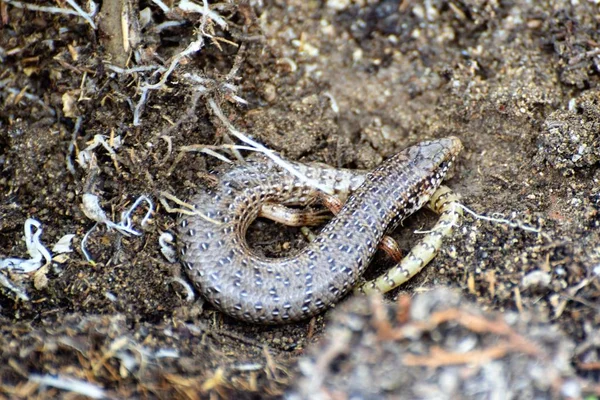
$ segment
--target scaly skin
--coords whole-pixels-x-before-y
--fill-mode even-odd
[[[337,302],[356,285],[375,252],[382,237],[408,216],[423,206],[437,190],[454,159],[462,148],[461,140],[452,137],[418,144],[393,156],[369,173],[333,168],[320,165],[291,163],[297,169],[341,197],[350,194],[343,208],[322,230],[315,240],[297,253],[285,258],[271,259],[259,256],[248,247],[245,238],[247,227],[257,216],[263,203],[306,204],[319,195],[316,190],[264,158],[253,158],[249,162],[221,171],[217,188],[198,194],[191,199],[196,211],[220,223],[210,222],[198,215],[182,215],[179,221],[178,243],[182,261],[190,278],[209,302],[227,314],[245,321],[268,324],[284,323],[304,319],[319,313]],[[415,260],[403,261],[395,269],[407,279],[419,270],[438,252],[441,237],[449,233],[448,222],[456,219],[455,208],[445,201],[437,210],[442,212],[444,234],[434,233],[440,240],[408,254]],[[388,284],[366,284],[361,290],[387,290]],[[450,192],[444,199],[456,200]]]

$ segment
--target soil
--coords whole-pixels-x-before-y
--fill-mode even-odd
[[[0,398],[73,398],[73,390],[92,396],[92,388],[60,389],[48,379],[86,381],[108,398],[280,398],[287,392],[289,398],[452,398],[489,398],[490,393],[543,398],[600,398],[600,167],[600,7],[593,1],[410,1],[404,0],[254,1],[210,6],[224,24],[175,7],[164,13],[154,1],[132,2],[132,21],[129,58],[117,53],[110,23],[96,29],[77,16],[25,9],[0,0],[0,256],[29,258],[22,231],[28,217],[41,222],[41,241],[49,250],[65,234],[75,234],[71,253],[56,254],[51,264],[31,274],[3,268],[0,295]],[[178,278],[186,279],[180,266],[164,258],[158,240],[163,232],[172,232],[177,217],[159,201],[166,192],[184,200],[210,180],[209,171],[221,162],[192,146],[236,143],[215,111],[215,105],[233,126],[289,159],[321,162],[340,167],[370,169],[397,151],[425,139],[456,135],[466,146],[448,185],[461,195],[463,205],[493,221],[467,214],[440,254],[417,277],[382,300],[355,299],[310,321],[278,327],[251,326],[228,318],[195,296],[192,302]],[[272,257],[292,252],[307,243],[297,230],[259,219],[248,234],[250,245]],[[137,235],[127,235],[91,220],[82,205],[84,194],[94,194],[107,218],[117,222],[138,197],[145,194],[154,204],[152,219],[142,226],[147,207],[141,205],[130,217]],[[405,251],[436,217],[422,210],[393,235]],[[490,375],[521,378],[518,385],[532,390],[499,392],[487,383]],[[375,364],[385,370],[401,363],[404,374],[358,373]],[[378,255],[368,276],[374,276],[388,265],[384,256]],[[369,307],[395,316],[382,326],[383,317],[370,319]],[[182,58],[177,56],[201,37],[204,47]],[[327,387],[310,383],[316,372],[331,378]],[[145,66],[153,69],[125,71],[110,66],[125,59],[129,68]],[[156,84],[140,108],[143,86]],[[175,59],[179,61],[166,81],[158,82]],[[35,2],[37,6],[71,8],[67,4]],[[332,351],[331,335],[347,340]],[[511,338],[501,352],[495,346],[501,338]],[[451,319],[431,320],[451,309]],[[418,335],[409,336],[401,327],[417,329]],[[101,3],[94,21],[103,19]],[[461,352],[480,358],[458,357]],[[507,378],[505,387],[518,384]]]

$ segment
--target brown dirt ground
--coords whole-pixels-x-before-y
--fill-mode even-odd
[[[567,362],[583,391],[580,395],[600,396],[600,280],[600,168],[600,90],[600,10],[594,1],[373,1],[332,0],[328,2],[272,0],[221,6],[215,10],[228,20],[227,32],[214,25],[214,37],[202,50],[183,60],[163,89],[151,92],[138,126],[133,125],[133,108],[139,99],[141,82],[158,82],[150,73],[117,74],[107,67],[106,32],[94,29],[77,17],[24,10],[0,1],[0,255],[26,258],[22,227],[27,218],[35,218],[43,224],[42,242],[50,248],[63,234],[76,234],[73,254],[36,277],[0,271],[28,292],[31,301],[18,301],[12,291],[0,290],[0,398],[72,398],[63,391],[34,383],[31,374],[56,374],[95,383],[113,398],[279,398],[300,377],[298,360],[308,346],[322,338],[328,314],[308,322],[279,327],[252,326],[229,319],[198,300],[190,305],[181,286],[168,280],[181,274],[180,266],[167,262],[159,251],[158,236],[174,227],[176,216],[159,207],[140,237],[125,237],[102,226],[92,234],[86,246],[96,262],[86,262],[79,245],[94,223],[81,212],[82,194],[90,192],[100,196],[102,207],[114,221],[142,193],[156,203],[161,190],[185,199],[196,190],[215,160],[201,154],[181,151],[181,146],[227,142],[227,131],[206,106],[208,97],[214,98],[235,126],[291,159],[316,161],[352,168],[371,168],[398,150],[425,139],[456,134],[466,146],[449,185],[462,196],[464,205],[487,216],[498,212],[515,222],[541,228],[543,234],[467,216],[443,252],[418,277],[391,295],[420,293],[439,285],[453,288],[481,309],[530,315],[562,335],[556,339],[574,343]],[[166,64],[195,38],[200,23],[198,14],[164,13],[151,2],[142,0],[133,9],[150,9],[153,20],[141,30],[138,54],[127,66]],[[297,230],[260,220],[252,227],[251,242],[267,254],[279,255],[304,243]],[[183,74],[194,73],[222,82],[237,60],[242,61],[232,82],[249,105],[239,105],[224,86],[207,84],[210,93],[199,97]],[[75,163],[74,174],[66,168],[97,134],[123,138],[113,157],[102,146],[93,151],[98,168],[92,170]],[[431,226],[434,216],[421,211],[395,234],[404,249],[414,241],[413,231]],[[183,24],[157,32],[157,24],[173,20]],[[386,260],[377,256],[373,268],[380,272]],[[71,149],[76,118],[83,120]],[[375,379],[365,383],[373,391],[381,383]],[[553,388],[542,397],[561,397]],[[133,216],[138,228],[142,209]]]

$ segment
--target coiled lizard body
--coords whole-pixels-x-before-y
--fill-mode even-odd
[[[438,189],[447,171],[462,148],[460,140],[454,137],[419,143],[395,155],[370,172],[338,169],[317,164],[289,163],[298,171],[347,201],[342,208],[321,231],[315,240],[293,255],[282,258],[266,258],[255,253],[247,244],[245,238],[247,228],[259,214],[262,205],[276,203],[287,205],[304,205],[313,202],[320,192],[312,186],[279,167],[265,157],[256,157],[219,173],[217,186],[197,194],[191,200],[198,215],[182,215],[178,223],[178,243],[181,260],[189,276],[206,299],[223,312],[236,318],[252,322],[272,324],[301,320],[319,313],[337,302],[356,285],[385,234],[393,229],[404,219],[430,201],[430,207],[441,215],[436,225],[398,265],[376,280],[362,284],[356,290],[363,293],[390,290],[409,279],[426,265],[439,251],[442,238],[450,233],[460,214],[460,209],[455,207],[456,197],[448,188]]]

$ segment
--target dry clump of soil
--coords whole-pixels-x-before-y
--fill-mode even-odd
[[[0,397],[53,397],[65,392],[39,380],[54,376],[88,382],[114,398],[281,397],[300,374],[297,360],[308,344],[328,338],[322,331],[339,326],[322,317],[303,323],[280,327],[251,326],[233,321],[197,300],[190,302],[185,287],[173,278],[184,277],[178,264],[169,263],[160,252],[159,235],[174,228],[175,218],[158,201],[166,191],[184,200],[210,180],[209,172],[219,161],[193,150],[195,145],[216,145],[233,142],[220,116],[286,157],[352,168],[371,168],[396,151],[421,140],[457,134],[466,146],[449,186],[462,195],[464,204],[482,214],[500,213],[510,223],[488,221],[468,216],[432,264],[390,298],[449,285],[477,304],[466,306],[470,313],[481,316],[474,306],[504,314],[516,332],[554,355],[569,353],[556,376],[579,385],[580,393],[598,396],[600,268],[598,136],[599,10],[595,2],[403,1],[270,1],[211,5],[213,19],[171,5],[167,13],[151,1],[134,3],[129,16],[140,17],[130,58],[120,59],[110,23],[94,30],[82,18],[25,9],[0,1],[0,100],[0,252],[3,257],[28,257],[22,231],[26,218],[37,218],[43,229],[40,240],[49,248],[66,234],[75,234],[73,252],[56,259],[50,267],[29,275],[1,269],[0,273],[30,297],[28,302],[4,284],[0,298]],[[153,220],[141,227],[146,210],[141,207],[132,214],[133,227],[142,234],[127,236],[101,225],[90,234],[85,246],[94,262],[87,261],[80,244],[95,223],[81,210],[85,193],[95,195],[108,218],[116,222],[141,194],[155,202]],[[259,220],[248,235],[252,245],[269,256],[281,255],[305,245],[297,230]],[[533,392],[550,398],[566,392],[561,384],[540,389],[539,382],[520,373],[537,354],[516,363],[510,350],[488,364],[525,380]],[[447,330],[458,344],[467,339],[485,347],[495,334],[470,331],[456,321],[434,326],[429,334]],[[471,378],[443,368],[427,375],[428,366],[408,368],[415,389],[446,373],[459,391]],[[430,227],[435,217],[420,212],[394,234],[405,250],[415,241],[413,231]],[[351,345],[380,335],[368,318],[360,313]],[[360,348],[367,361],[384,347],[403,358],[406,352],[394,340]],[[361,389],[385,395],[387,383],[374,380]],[[332,386],[349,378],[350,368],[333,369]],[[547,340],[533,331],[540,325],[557,334]],[[336,313],[336,322],[354,318],[351,308]],[[387,260],[377,256],[371,274],[381,272]],[[179,59],[178,55],[201,40],[203,47]],[[168,79],[161,83],[172,60],[179,60]],[[139,70],[114,69],[127,61]],[[414,320],[395,321],[394,330]],[[384,357],[379,367],[390,367]]]
[[[457,293],[446,289],[437,289],[414,297],[401,296],[395,304],[384,304],[381,298],[354,298],[332,313],[327,329],[318,346],[314,346],[299,362],[301,377],[290,394],[289,399],[364,398],[434,398],[438,399],[469,398],[577,398],[581,396],[581,389],[570,360],[575,345],[556,327],[540,321],[533,315],[508,312],[502,315],[486,312]]]

